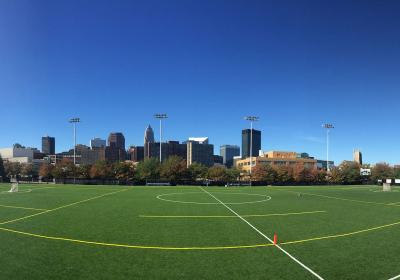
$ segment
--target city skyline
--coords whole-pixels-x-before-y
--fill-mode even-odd
[[[204,1],[200,3],[163,2],[141,3],[118,2],[110,6],[103,2],[96,5],[80,1],[57,2],[43,1],[35,5],[26,0],[0,3],[0,37],[7,39],[7,44],[0,44],[0,72],[3,78],[0,87],[1,112],[3,133],[0,138],[0,147],[6,147],[18,142],[26,146],[41,147],[40,138],[47,134],[56,138],[56,151],[68,150],[73,144],[72,128],[67,119],[78,116],[83,121],[77,125],[78,143],[87,145],[94,136],[105,139],[111,131],[123,131],[128,144],[138,145],[143,142],[143,130],[149,123],[157,130],[158,124],[152,115],[158,112],[168,112],[169,119],[163,123],[165,140],[184,140],[191,136],[208,136],[214,145],[214,154],[224,144],[241,145],[240,131],[249,127],[243,117],[249,115],[260,116],[254,128],[263,132],[262,149],[307,152],[320,159],[326,158],[325,133],[320,125],[332,122],[336,128],[331,134],[330,158],[337,163],[352,159],[353,148],[360,148],[365,162],[373,163],[385,161],[397,165],[400,161],[400,150],[397,143],[400,133],[396,128],[400,86],[398,77],[400,57],[398,50],[400,44],[398,10],[400,3],[348,2],[288,1],[284,4],[263,1],[250,4],[238,0],[227,7],[223,1]]]

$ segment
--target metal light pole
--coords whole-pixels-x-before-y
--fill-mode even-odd
[[[160,164],[162,161],[162,121],[163,119],[167,119],[168,118],[167,114],[163,113],[164,114],[156,114],[153,116],[157,119],[159,119],[160,125],[160,154],[159,158],[160,160]]]
[[[76,167],[76,124],[80,122],[80,118],[72,118],[68,121],[73,124],[73,129],[74,145],[74,156],[73,160],[74,164],[74,167]],[[74,172],[74,185],[75,183],[76,178],[75,174],[75,170]]]
[[[323,128],[325,128],[327,132],[326,138],[327,137],[326,143],[327,145],[326,155],[327,163],[327,172],[330,172],[329,159],[329,140],[330,130],[334,128],[334,125],[332,124],[325,124],[324,123]]]
[[[244,118],[246,119],[244,120],[250,121],[250,125],[251,129],[250,130],[250,186],[252,181],[251,179],[252,173],[252,161],[253,153],[252,155],[253,143],[253,122],[258,121],[259,119],[259,117],[253,116],[248,116]]]

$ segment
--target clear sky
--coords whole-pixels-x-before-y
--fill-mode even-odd
[[[262,145],[264,150],[291,150],[308,153],[319,158],[325,158],[325,135],[321,125],[328,121],[336,126],[331,135],[333,159],[337,162],[352,158],[352,150],[360,147],[367,162],[381,162],[400,163],[400,131],[399,127],[400,83],[400,1],[326,1],[322,0],[264,1],[213,0],[209,1],[164,1],[103,1],[5,0],[0,2],[0,147],[9,146],[16,142],[29,146],[41,147],[41,137],[46,134],[56,137],[56,151],[60,152],[72,146],[72,128],[68,121],[70,117],[79,117],[83,120],[78,129],[78,142],[86,145],[93,136],[106,138],[111,131],[124,132],[127,144],[142,145],[144,130],[149,123],[153,126],[158,139],[158,123],[151,117],[158,112],[167,112],[170,118],[165,122],[165,139],[182,141],[191,136],[208,136],[217,153],[221,144],[241,144],[241,130],[249,125],[242,118],[248,114],[261,117],[255,128],[263,130]]]

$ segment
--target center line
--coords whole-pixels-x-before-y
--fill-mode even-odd
[[[263,233],[249,222],[224,203],[212,194],[207,191],[201,187],[199,187],[200,189],[209,195],[216,200],[222,205],[244,222],[247,224],[259,234],[273,244],[273,240]],[[302,267],[308,271],[317,278],[321,280],[325,280],[315,272],[308,267],[293,256],[277,244],[275,246],[294,261]]]

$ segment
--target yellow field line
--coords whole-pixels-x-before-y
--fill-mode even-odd
[[[72,187],[60,186],[55,187],[58,189],[67,190],[96,190],[107,191],[114,190],[117,188],[111,188],[93,187]],[[125,189],[129,189],[131,187],[122,187]],[[120,186],[119,188],[121,188]]]
[[[323,195],[317,194],[308,193],[292,191],[282,190],[277,190],[280,191],[287,192],[291,193],[307,195],[312,196],[314,196],[326,198],[338,200],[347,201],[361,203],[378,205],[393,206],[400,206],[400,205],[384,203],[374,202],[369,201],[357,200],[350,199],[337,197]]]
[[[1,224],[7,224],[22,220],[24,220],[30,218],[47,213],[62,209],[68,207],[72,206],[86,202],[96,199],[104,197],[110,195],[125,191],[129,190],[128,189],[124,189],[122,190],[117,191],[109,193],[108,193],[94,197],[76,202],[65,205],[52,209],[41,212],[34,214],[11,220],[3,222],[0,223]]]
[[[0,226],[0,230],[19,234],[34,237],[47,239],[54,240],[66,241],[71,242],[84,244],[105,246],[112,247],[118,247],[138,249],[146,249],[169,250],[213,250],[236,249],[253,248],[262,247],[266,247],[273,246],[273,244],[246,245],[238,246],[230,246],[208,247],[173,247],[151,246],[131,245],[125,244],[105,243],[101,242],[89,241],[68,238],[48,236],[19,231],[6,228],[1,228]]]
[[[144,218],[237,218],[237,216],[229,215],[212,216],[212,215],[206,216],[208,215],[202,216],[192,216],[188,215],[178,216],[172,216],[164,215],[166,216],[146,215],[139,215],[139,217]],[[326,213],[326,211],[311,211],[309,212],[286,213],[280,213],[270,214],[242,215],[242,217],[259,217],[280,216],[301,215],[311,214],[322,213]]]
[[[271,243],[251,245],[225,246],[205,247],[174,247],[156,246],[132,245],[126,244],[108,243],[92,241],[81,240],[69,238],[49,236],[37,234],[26,232],[5,228],[0,227],[0,230],[27,236],[52,240],[64,241],[83,244],[103,246],[110,247],[118,247],[134,249],[144,249],[167,250],[216,250],[239,249],[246,249],[253,248],[270,247],[275,245]],[[315,241],[345,237],[367,232],[375,231],[381,229],[395,226],[400,225],[400,221],[389,224],[347,233],[338,234],[293,241],[278,243],[281,245],[289,245],[298,244]]]
[[[0,230],[14,233],[38,238],[42,238],[52,240],[66,241],[70,242],[93,245],[97,245],[111,247],[119,247],[137,249],[146,249],[169,250],[215,250],[238,249],[245,249],[252,248],[269,247],[274,245],[272,244],[241,245],[235,246],[226,246],[204,247],[175,247],[153,246],[132,245],[124,244],[108,243],[92,241],[88,241],[75,239],[42,235],[31,233],[5,228],[0,228]],[[327,239],[332,239],[341,237],[345,237],[362,233],[369,232],[393,226],[400,225],[400,221],[393,223],[389,224],[370,228],[353,232],[312,238],[294,241],[283,242],[279,245],[286,245],[297,244]]]
[[[400,225],[400,221],[398,222],[397,222],[385,225],[374,227],[362,230],[352,232],[348,233],[339,234],[312,238],[294,241],[284,242],[280,244],[284,245],[295,244],[308,242],[313,241],[336,238],[349,236],[367,232],[373,231],[389,227],[394,227],[392,226]]]
[[[47,211],[48,209],[33,208],[29,207],[14,206],[8,205],[1,205],[0,203],[0,207],[9,208],[23,209],[28,210],[43,211]]]

